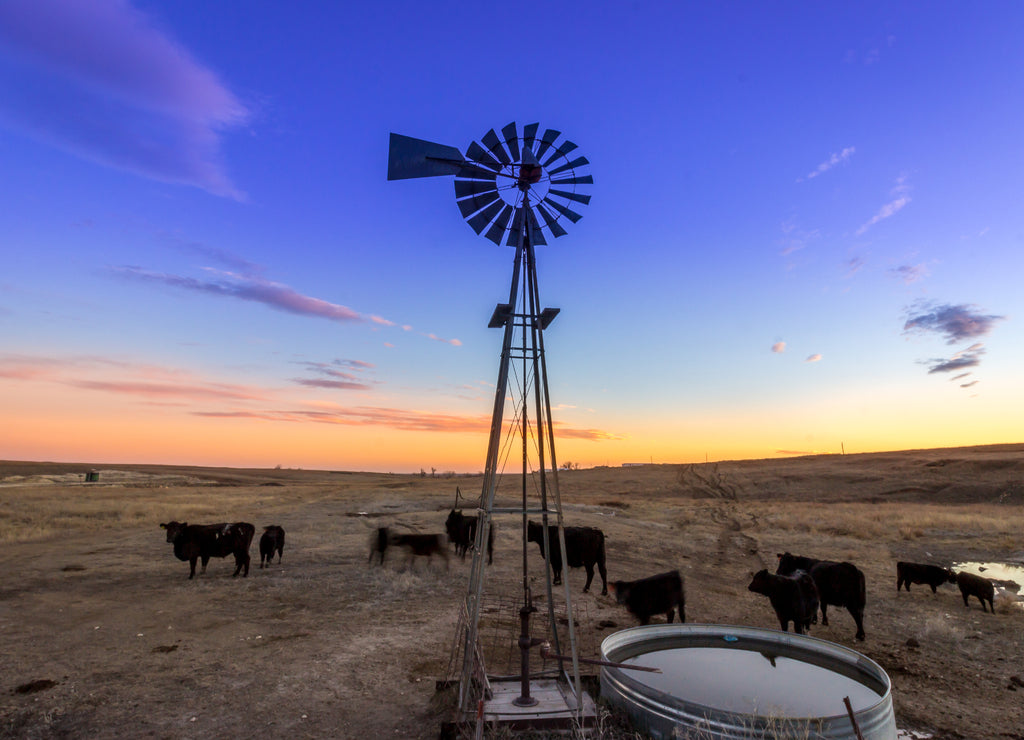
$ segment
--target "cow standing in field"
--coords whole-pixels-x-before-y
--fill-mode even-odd
[[[910,584],[926,584],[930,586],[933,594],[937,594],[937,587],[944,583],[957,583],[956,574],[950,569],[928,564],[923,564],[900,561],[897,564],[897,592],[905,586],[906,591],[910,592]]]
[[[197,560],[201,560],[201,574],[205,574],[208,562],[211,557],[225,557],[230,554],[234,555],[236,567],[233,576],[237,576],[244,568],[243,577],[247,576],[250,563],[249,548],[256,530],[252,524],[244,522],[215,524],[211,525],[190,525],[184,522],[170,521],[159,526],[167,531],[166,541],[174,544],[174,554],[179,560],[191,562],[189,579],[194,578]]]
[[[608,595],[604,534],[600,529],[588,527],[564,527],[566,552],[569,568],[585,567],[588,577],[582,592],[587,593],[592,583],[595,563],[602,578],[602,595]],[[551,551],[549,559],[554,576],[554,585],[561,584],[563,566],[559,542],[557,525],[548,525],[548,539]],[[540,524],[528,521],[528,541],[538,543],[543,556],[547,557],[544,542],[544,527]]]
[[[371,537],[370,548],[370,553],[368,563],[372,563],[375,554],[379,554],[379,562],[383,566],[390,539],[388,527],[383,526],[377,528]]]
[[[976,596],[981,603],[984,611],[990,610],[994,615],[994,607],[993,603],[995,591],[993,583],[989,579],[973,574],[961,571],[956,576],[957,584],[962,595],[965,606],[969,608],[969,596]],[[989,609],[985,609],[987,600]]]
[[[817,619],[817,611],[819,607],[819,599],[816,585],[812,577],[806,571],[798,570],[791,575],[772,575],[766,568],[756,573],[748,587],[749,591],[768,596],[783,631],[788,631],[788,623],[792,620],[796,634],[803,634]]]
[[[430,560],[435,553],[439,554],[445,562],[446,570],[449,563],[446,536],[442,534],[392,534],[389,538],[389,545],[407,548],[408,554],[408,563],[411,567],[416,556],[421,555],[426,556]]]
[[[260,568],[264,568],[264,559],[266,562],[266,566],[269,567],[272,560],[276,550],[280,564],[283,554],[283,550],[285,538],[285,533],[283,527],[276,525],[271,525],[265,527],[259,543],[260,559]]]
[[[446,521],[446,531],[449,539],[455,546],[456,553],[464,560],[467,551],[475,546],[478,519],[464,515],[461,510],[452,509]],[[494,523],[492,521],[489,531],[487,547],[488,557],[488,565],[492,564],[493,558]]]
[[[633,581],[617,581],[612,584],[612,589],[619,604],[624,604],[629,612],[638,618],[642,626],[649,624],[651,616],[655,614],[665,614],[668,623],[673,622],[674,612],[678,610],[680,622],[685,624],[685,595],[683,579],[677,570]]]
[[[827,561],[791,555],[791,553],[778,554],[779,562],[776,575],[791,575],[798,570],[806,570],[814,581],[817,590],[822,617],[821,624],[828,627],[827,605],[846,607],[857,625],[856,640],[864,640],[863,617],[866,601],[866,591],[864,573],[851,563]]]

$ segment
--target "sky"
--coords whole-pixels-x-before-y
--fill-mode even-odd
[[[583,466],[694,462],[1023,442],[1024,188],[1024,46],[1020,42],[1024,7],[1015,2],[673,2],[371,3],[172,0],[4,0],[0,13],[0,459],[394,471],[483,471],[502,335],[486,326],[496,303],[507,301],[514,251],[475,234],[459,213],[450,177],[387,181],[389,133],[396,132],[460,149],[513,121],[561,130],[590,162],[592,200],[567,235],[537,249],[541,304],[562,309],[544,336],[559,462]]]

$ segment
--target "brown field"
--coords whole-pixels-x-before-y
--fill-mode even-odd
[[[480,495],[480,476],[432,477],[291,470],[244,470],[131,465],[98,466],[100,482],[84,483],[89,464],[0,462],[0,656],[0,736],[26,738],[77,737],[245,737],[432,738],[438,735],[443,698],[435,694],[435,681],[446,677],[459,606],[465,592],[469,561],[416,562],[411,568],[393,551],[384,567],[367,565],[370,529],[384,523],[403,531],[441,532],[457,486],[470,497]],[[597,525],[607,533],[609,578],[631,579],[677,567],[686,578],[688,621],[778,627],[766,598],[747,592],[750,575],[783,551],[857,563],[867,576],[866,642],[855,643],[852,618],[833,607],[830,627],[814,626],[812,635],[851,646],[883,665],[893,681],[897,724],[941,738],[1024,738],[1024,609],[999,598],[995,615],[982,613],[976,600],[966,609],[955,586],[895,591],[895,562],[1024,561],[1024,444],[987,447],[687,465],[573,470],[558,474],[567,524]],[[192,522],[249,521],[258,527],[280,523],[288,533],[283,562],[260,571],[256,540],[249,577],[232,579],[233,561],[213,559],[206,574],[188,581],[188,564],[176,560],[158,524],[172,519]],[[595,656],[602,637],[635,621],[597,588],[582,596],[582,571],[569,571],[583,655]],[[521,588],[521,554],[516,517],[498,518],[495,565],[488,570],[487,593],[514,601]],[[531,545],[531,576],[541,593],[543,563]],[[506,475],[500,496],[512,505],[520,479]]]

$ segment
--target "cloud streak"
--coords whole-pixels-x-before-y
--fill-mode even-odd
[[[949,359],[942,358],[929,360],[922,363],[929,366],[928,374],[957,372],[976,367],[981,364],[981,358],[985,353],[983,345],[979,343],[955,354]],[[971,373],[962,373],[951,380],[964,377]]]
[[[847,162],[855,152],[855,147],[845,147],[840,153],[833,153],[813,171],[806,175],[806,179],[813,179],[842,163]]]
[[[156,26],[152,19],[123,0],[91,0],[82,3],[59,0],[6,0],[0,4],[0,121],[20,132],[91,161],[161,181],[197,186],[215,195],[245,199],[226,174],[220,151],[221,132],[246,124],[251,113],[214,73],[194,60],[188,51]]]
[[[123,279],[161,285],[176,289],[258,303],[278,311],[342,323],[370,323],[378,326],[397,327],[397,323],[381,316],[360,313],[346,306],[302,294],[289,286],[266,279],[258,275],[203,268],[216,279],[201,280],[197,278],[148,270],[135,266],[109,267],[111,273]],[[216,256],[217,261],[230,262],[247,264],[252,274],[263,270],[230,254],[202,247],[204,254]],[[457,347],[463,345],[459,339],[442,338],[432,333],[419,332],[421,336]],[[412,331],[412,326],[402,325],[403,331]],[[189,248],[200,249],[196,244]]]
[[[870,220],[857,229],[856,233],[858,236],[862,235],[870,228],[880,222],[893,216],[911,202],[909,194],[909,185],[907,184],[905,175],[901,175],[891,192],[893,199],[882,207]]]
[[[210,380],[184,370],[126,362],[91,356],[77,356],[58,358],[0,353],[0,381],[59,384],[80,390],[127,398],[151,406],[168,406],[193,416],[214,419],[256,419],[269,422],[330,424],[352,426],[373,426],[413,432],[441,432],[485,434],[490,430],[491,417],[477,414],[464,415],[368,405],[344,406],[317,398],[296,401],[280,389]],[[314,382],[297,382],[303,388],[335,390],[338,384],[357,382],[346,378],[373,365],[354,360],[335,360],[328,363],[305,362],[299,364],[320,375],[325,384]],[[618,435],[595,428],[579,428],[556,422],[555,433],[557,437],[596,441],[623,439]]]

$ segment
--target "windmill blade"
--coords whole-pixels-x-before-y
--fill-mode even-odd
[[[495,179],[487,180],[480,179],[468,180],[463,180],[455,179],[455,190],[457,199],[488,192],[497,192],[497,187]]]
[[[512,163],[502,143],[493,128],[481,138],[482,143],[487,147],[488,151],[496,157],[502,164],[507,165]]]
[[[535,153],[539,160],[547,150],[561,134],[560,131],[552,129],[547,129],[541,138],[540,143]]]
[[[391,133],[389,143],[388,180],[393,180],[458,174],[465,163],[465,159],[457,148],[394,133]]]
[[[554,175],[569,169],[574,169],[590,163],[585,157],[578,157],[578,158],[561,166],[549,171],[549,175]]]
[[[524,126],[523,132],[524,144],[523,143],[524,148],[532,150],[537,131],[539,127],[539,123],[532,123]]]
[[[526,217],[528,232],[530,236],[532,244],[537,245],[546,245],[547,242],[541,229],[537,221],[536,216],[532,208],[528,207],[524,209]]]
[[[557,190],[553,188],[549,190],[549,195],[557,195],[568,200],[571,200],[586,205],[591,201],[591,196],[568,191]]]
[[[568,218],[574,223],[578,222],[582,217],[582,215],[575,212],[570,209],[569,208],[550,199],[550,197],[546,197],[542,200],[557,211]]]
[[[502,166],[490,153],[474,141],[470,145],[467,149],[467,156],[475,163],[480,164],[496,171],[500,170]]]
[[[557,147],[555,152],[544,163],[545,167],[551,164],[554,160],[560,156],[565,156],[572,151],[578,148],[578,145],[570,141],[566,141],[558,147]]]
[[[501,200],[496,190],[473,197],[457,201],[457,203],[464,218],[468,218],[481,209],[497,201]]]
[[[481,233],[505,205],[500,198],[470,218],[466,220],[478,235]]]
[[[519,161],[520,157],[519,144],[517,133],[517,128],[515,122],[511,122],[501,130],[505,137],[505,143],[511,156],[512,162]]]
[[[567,233],[563,227],[557,222],[557,218],[546,209],[544,208],[543,204],[537,204],[536,208],[544,220],[544,226],[548,228],[556,238],[566,235]]]
[[[513,208],[506,204],[501,212],[485,235],[487,239],[500,246],[513,214]]]
[[[566,185],[589,184],[593,184],[594,182],[593,177],[589,175],[583,176],[576,176],[568,178],[558,179],[550,179],[550,185]]]

